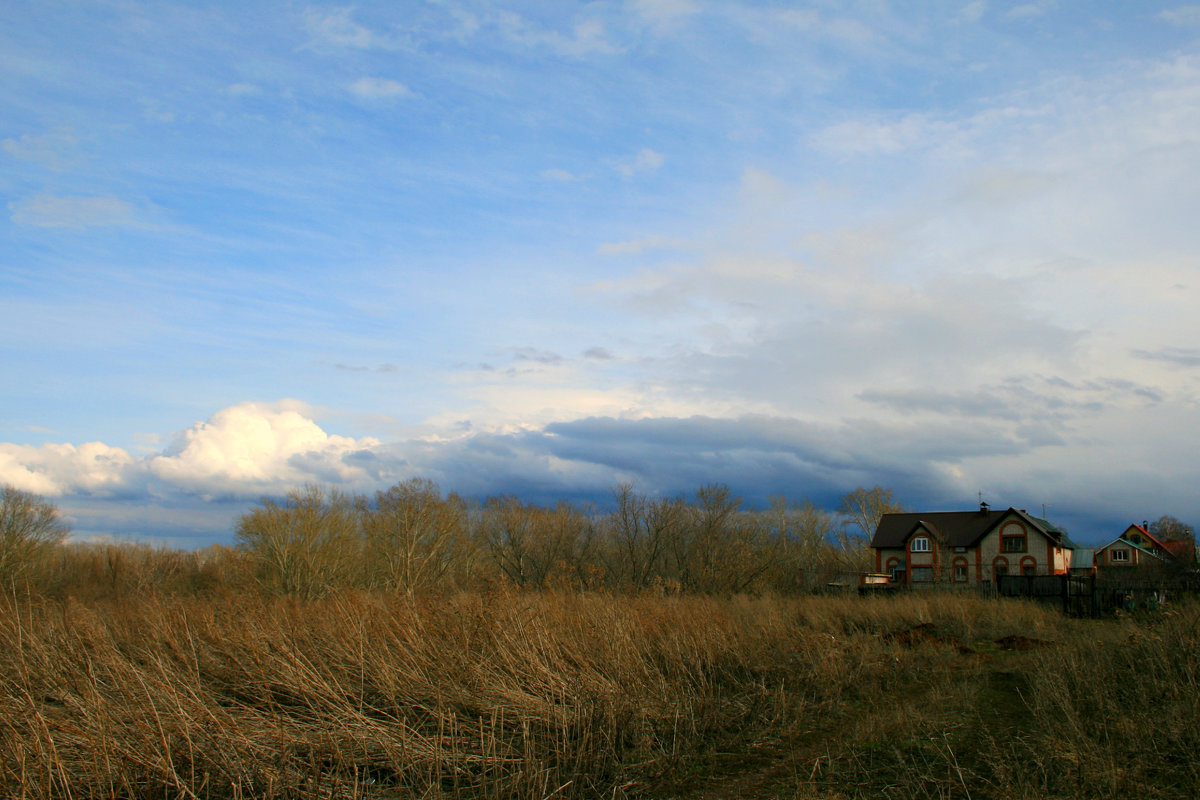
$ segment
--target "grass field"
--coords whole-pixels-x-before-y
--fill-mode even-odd
[[[190,598],[150,592],[119,599],[39,599],[14,593],[0,601],[0,795],[33,798],[624,798],[1010,797],[1161,798],[1200,796],[1200,606],[1175,606],[1148,616],[1094,621],[1066,619],[1049,607],[946,593],[889,598],[632,596],[504,592],[410,599],[348,591],[309,603],[241,594]]]

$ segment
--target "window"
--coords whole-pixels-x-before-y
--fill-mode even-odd
[[[1114,550],[1110,551],[1110,560],[1113,562],[1129,562],[1129,550],[1119,549],[1121,550]]]
[[[927,537],[921,536],[913,539],[911,543],[911,552],[931,552],[931,546],[930,541]]]
[[[1006,559],[1002,558],[998,558],[993,561],[993,575],[998,577],[1008,575],[1008,563]]]
[[[1000,531],[1000,551],[1004,553],[1027,553],[1027,538],[1025,529],[1019,522],[1013,521],[1004,525]]]
[[[1002,552],[1009,553],[1021,553],[1026,552],[1026,538],[1024,534],[1018,536],[1014,535],[1005,535],[1001,537],[1002,547]]]
[[[968,581],[968,567],[966,563],[960,562],[955,562],[953,569],[953,581],[960,583]]]
[[[911,573],[911,578],[912,582],[932,582],[933,578],[933,571],[931,567],[913,567]]]

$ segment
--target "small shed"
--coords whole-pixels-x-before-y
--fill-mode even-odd
[[[1072,553],[1069,569],[1069,575],[1090,575],[1095,573],[1095,548],[1076,548]]]

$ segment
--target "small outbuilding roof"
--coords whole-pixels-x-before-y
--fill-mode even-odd
[[[1075,548],[1072,552],[1071,560],[1069,565],[1070,569],[1090,569],[1094,566],[1095,548]]]

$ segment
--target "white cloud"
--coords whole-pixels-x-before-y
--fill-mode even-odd
[[[280,491],[311,481],[330,483],[371,482],[370,471],[354,464],[354,457],[380,445],[375,438],[356,439],[328,434],[311,419],[307,407],[292,400],[273,404],[244,403],[222,409],[205,422],[199,422],[179,435],[167,450],[138,458],[121,448],[94,442],[77,446],[69,444],[24,445],[0,444],[0,482],[45,495],[90,494],[101,496],[124,493],[189,494],[204,496],[243,496]]]
[[[699,12],[699,5],[691,0],[631,0],[631,5],[636,14],[645,22],[655,29],[662,30],[668,29],[682,20]]]
[[[570,34],[544,29],[513,12],[501,12],[496,19],[501,32],[509,40],[524,47],[547,48],[560,56],[581,57],[592,54],[612,54],[620,52],[620,48],[610,40],[604,21],[595,17],[579,20],[572,26]]]
[[[119,198],[108,196],[66,196],[44,193],[7,204],[15,224],[42,227],[71,228],[80,229],[90,227],[125,226],[141,226],[134,206]]]
[[[373,100],[388,100],[409,97],[413,96],[413,92],[403,83],[391,79],[375,77],[365,77],[356,81],[349,86],[350,91],[361,98]]]
[[[1182,27],[1200,26],[1200,5],[1186,5],[1160,12],[1157,16],[1172,25]]]
[[[572,182],[584,179],[567,170],[556,168],[544,170],[541,174],[542,179],[565,182]]]
[[[39,135],[24,135],[20,137],[0,140],[0,148],[12,157],[36,163],[48,169],[58,172],[70,169],[79,162],[78,142],[75,136],[66,129]]]
[[[631,178],[638,174],[657,171],[665,162],[665,157],[660,153],[649,148],[644,148],[631,158],[618,162],[616,168],[619,173],[626,178]]]
[[[691,242],[681,238],[661,236],[649,236],[641,239],[623,242],[603,243],[597,249],[597,253],[603,255],[636,255],[650,250],[679,249],[691,247]]]
[[[376,446],[379,441],[328,435],[305,413],[305,406],[292,402],[271,405],[244,403],[221,410],[206,422],[197,423],[186,431],[162,454],[149,458],[145,465],[150,474],[166,483],[203,492],[211,492],[216,488],[236,492],[250,486],[274,487],[295,485],[319,477],[338,482],[362,476],[362,471],[344,462],[344,456]]]
[[[320,41],[339,46],[366,49],[380,44],[380,38],[369,29],[352,19],[353,8],[342,8],[325,13],[314,10],[308,13],[305,20],[309,32]]]
[[[1054,3],[1049,0],[1043,0],[1043,2],[1034,2],[1018,5],[1013,7],[1006,12],[1006,16],[1010,19],[1019,20],[1028,20],[1037,18],[1045,15],[1053,7]]]
[[[981,20],[987,8],[987,4],[985,0],[973,0],[961,8],[958,15],[958,19],[964,22],[971,23],[976,23]]]
[[[242,97],[255,96],[261,94],[262,90],[256,85],[248,83],[235,83],[224,88],[224,93],[235,97]]]
[[[54,496],[70,492],[92,492],[103,493],[118,489],[127,484],[135,468],[135,461],[126,451],[96,441],[77,446],[69,444],[47,444],[40,447],[0,443],[0,483],[12,485],[21,490]]]
[[[954,123],[935,119],[926,114],[912,113],[892,118],[873,118],[849,120],[832,125],[820,131],[812,137],[812,143],[818,150],[845,155],[893,155],[909,150],[947,144],[961,136],[962,128]]]

